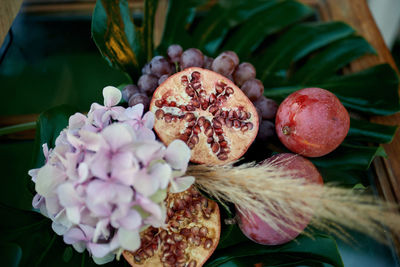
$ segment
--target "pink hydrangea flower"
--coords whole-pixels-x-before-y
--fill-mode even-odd
[[[117,88],[109,86],[103,89],[104,107],[94,102],[87,116],[77,113],[70,117],[68,127],[62,131],[58,137],[54,148],[49,150],[45,143],[42,148],[46,159],[44,167],[29,171],[37,193],[31,205],[53,221],[52,228],[58,234],[63,236],[65,243],[71,244],[79,253],[87,249],[96,263],[101,264],[112,260],[124,250],[134,251],[140,247],[140,230],[148,226],[161,227],[165,225],[166,213],[163,200],[154,203],[152,196],[165,193],[168,188],[172,192],[180,192],[186,190],[194,181],[194,177],[184,176],[190,157],[190,150],[183,141],[175,140],[167,147],[155,139],[152,129],[154,122],[154,116],[150,111],[143,115],[143,105],[140,104],[127,109],[117,106],[121,98],[121,93]]]

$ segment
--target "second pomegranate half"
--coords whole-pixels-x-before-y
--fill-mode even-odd
[[[246,96],[235,84],[225,77],[212,71],[196,67],[192,67],[171,76],[156,89],[150,104],[150,110],[156,115],[154,129],[162,141],[167,145],[176,139],[180,139],[187,143],[191,151],[191,161],[204,164],[224,164],[239,159],[247,150],[257,135],[259,124],[257,112],[251,101]]]

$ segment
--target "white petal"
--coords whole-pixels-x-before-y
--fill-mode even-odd
[[[104,105],[108,107],[114,106],[118,104],[120,101],[122,97],[122,93],[121,92],[118,88],[112,86],[108,86],[103,89]]]
[[[88,243],[87,245],[88,251],[89,249],[93,256],[93,258],[102,258],[106,256],[111,252],[109,244],[105,243],[106,244]]]
[[[142,116],[144,108],[144,105],[142,104],[137,104],[137,105],[130,107],[125,110],[125,116],[130,119],[133,119],[140,120]]]
[[[165,160],[170,164],[173,169],[179,169],[177,170],[186,169],[191,156],[191,154],[190,150],[186,144],[181,140],[174,140],[174,141],[170,143],[166,150],[165,156]]]
[[[101,135],[100,134],[85,130],[81,130],[79,133],[80,137],[80,139],[84,144],[85,148],[92,151],[97,151],[99,150],[101,146],[105,144],[103,139]]]
[[[77,206],[81,204],[83,200],[81,199],[77,193],[73,184],[71,183],[65,183],[58,186],[57,190],[58,196],[61,204],[65,207]]]
[[[195,179],[193,176],[187,176],[183,177],[179,177],[172,179],[171,184],[170,192],[175,193],[177,193],[185,191],[187,189],[194,183]]]
[[[74,224],[79,224],[80,220],[80,208],[78,207],[68,207],[70,208],[66,208],[66,213],[69,220]]]
[[[68,123],[69,130],[76,130],[81,128],[85,125],[87,118],[86,116],[80,113],[75,113],[74,115],[70,116],[69,121],[69,125]]]
[[[64,225],[61,224],[57,222],[52,222],[52,225],[51,226],[53,230],[56,234],[62,236],[60,235],[64,235],[67,232],[69,228]]]
[[[171,168],[168,164],[162,163],[157,163],[150,167],[149,175],[153,178],[151,179],[156,179],[159,181],[160,187],[161,188],[163,189],[166,188],[170,181],[172,177],[172,172]]]
[[[138,172],[133,183],[135,190],[141,194],[147,197],[153,195],[158,189],[160,185],[160,181],[156,179],[155,179],[146,173],[140,172]]]
[[[81,253],[85,251],[86,247],[85,243],[83,242],[78,242],[73,244],[72,243],[73,248],[78,252]]]
[[[136,151],[136,155],[139,160],[145,165],[148,165],[152,160],[156,158],[158,159],[164,152],[163,148],[165,147],[160,143],[158,142],[149,141],[151,142],[143,142],[143,144],[137,147]]]
[[[101,134],[107,142],[109,145],[112,151],[116,151],[121,148],[125,146],[129,145],[135,140],[135,136],[133,130],[128,127],[127,125],[120,123],[113,123],[104,129],[101,133]]]
[[[110,253],[105,256],[101,258],[96,257],[94,256],[92,257],[94,262],[99,265],[102,265],[110,262],[114,260],[115,256],[113,253]]]
[[[88,178],[89,174],[89,167],[87,163],[83,162],[79,164],[78,168],[79,182],[83,182],[84,181]]]
[[[64,181],[66,177],[65,173],[60,170],[54,166],[50,165],[51,164],[47,164],[41,168],[37,174],[35,188],[36,192],[45,197],[50,197],[55,195],[55,189],[60,183]]]
[[[152,129],[154,125],[155,117],[154,113],[153,113],[149,111],[144,115],[142,120],[144,121],[144,126],[149,129]]]
[[[118,231],[118,240],[122,248],[123,248],[130,251],[136,251],[140,246],[140,236],[138,231],[130,231],[126,229],[122,228],[121,227]]]
[[[109,223],[109,219],[106,218],[101,220],[97,223],[95,231],[93,237],[92,241],[95,243],[97,243],[98,239],[100,236],[101,235],[105,238],[103,239],[108,239],[110,233],[108,228],[107,227]]]

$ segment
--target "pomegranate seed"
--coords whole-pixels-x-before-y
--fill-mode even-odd
[[[191,228],[191,230],[192,234],[196,236],[197,234],[198,236],[199,230],[200,230],[198,226],[195,226]]]
[[[196,121],[194,118],[193,120],[188,122],[188,127],[192,128],[196,123]]]
[[[220,141],[219,144],[221,147],[227,147],[228,143],[224,140],[222,141]]]
[[[187,111],[195,111],[195,107],[194,106],[189,104],[189,105],[186,106]]]
[[[204,116],[201,116],[198,120],[197,124],[201,127],[202,126],[203,126],[206,120]]]
[[[191,142],[194,146],[195,145],[199,142],[199,138],[197,134],[196,136],[194,133],[190,139],[190,144]]]
[[[196,82],[192,83],[192,88],[196,90],[200,88],[201,88],[201,83],[199,82]]]
[[[213,93],[212,92],[209,98],[209,101],[210,105],[214,104],[216,100],[216,95]]]
[[[219,134],[221,135],[216,136],[218,137],[218,141],[220,142],[225,140],[223,135]]]
[[[211,147],[213,153],[217,153],[219,149],[219,144],[215,142],[215,143],[212,144]]]
[[[192,81],[197,80],[199,80],[201,76],[201,75],[198,71],[194,71],[191,75]]]
[[[231,120],[227,118],[225,121],[225,125],[229,128],[232,128],[233,124],[232,120]]]
[[[208,136],[207,143],[210,144],[214,142],[214,139],[211,135],[209,138]]]
[[[204,132],[207,137],[212,137],[213,135],[213,128],[211,127],[207,127],[209,128],[206,128]]]
[[[172,121],[172,115],[170,113],[166,113],[164,116],[165,123],[166,122],[168,123]]]
[[[187,113],[184,115],[184,119],[187,121],[190,121],[194,119],[195,117],[196,116],[192,113]]]
[[[160,108],[163,107],[163,101],[161,100],[156,100],[155,103],[156,107]]]
[[[214,116],[217,111],[218,111],[218,107],[214,105],[209,107],[209,112],[213,114]]]
[[[186,86],[188,83],[188,77],[185,75],[181,77],[181,83]]]
[[[246,123],[246,125],[248,128],[248,130],[252,130],[253,128],[253,124],[251,122],[247,122],[249,123]]]
[[[211,122],[209,120],[205,120],[204,125],[204,129],[206,129],[210,127],[211,127]]]
[[[189,87],[188,86],[185,90],[187,94],[191,97],[193,97],[195,95],[195,91],[191,88]]]
[[[155,115],[157,119],[162,119],[164,116],[164,111],[160,109],[158,109],[155,114]]]
[[[197,262],[195,260],[191,260],[187,265],[187,267],[196,267],[197,266]]]
[[[213,127],[216,128],[221,128],[222,126],[221,122],[215,118],[213,118],[212,123],[213,123]]]
[[[218,159],[223,161],[228,159],[228,158],[227,154],[223,153],[219,153],[218,155]]]
[[[234,93],[234,92],[233,88],[228,86],[227,88],[226,86],[226,94],[229,95]]]
[[[211,247],[213,243],[214,242],[210,239],[206,239],[204,243],[204,248],[207,249],[211,248]]]
[[[195,125],[193,128],[193,133],[197,135],[201,132],[200,126],[199,125]]]
[[[217,135],[221,135],[223,132],[222,128],[214,128],[214,130]]]
[[[238,128],[242,125],[241,124],[239,120],[235,120],[234,119],[233,124],[235,128]]]
[[[199,233],[201,237],[203,237],[207,236],[208,232],[208,229],[207,228],[203,226],[202,228],[201,226]]]
[[[245,125],[241,127],[241,131],[244,132],[248,130],[248,126],[246,125]]]

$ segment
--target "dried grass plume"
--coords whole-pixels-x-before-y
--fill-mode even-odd
[[[285,227],[298,231],[302,231],[302,225],[308,222],[310,217],[312,217],[310,224],[316,228],[335,234],[344,239],[348,237],[346,229],[355,230],[370,236],[380,242],[387,243],[387,229],[398,235],[400,234],[400,216],[398,212],[398,206],[378,199],[374,196],[361,194],[349,189],[340,188],[330,185],[319,185],[307,183],[305,179],[293,179],[293,172],[278,166],[275,161],[264,165],[258,165],[250,163],[234,167],[233,165],[215,166],[194,165],[189,167],[188,174],[196,177],[196,185],[207,193],[221,202],[232,202],[244,211],[251,211],[271,226],[274,230],[285,234],[281,229]]]

